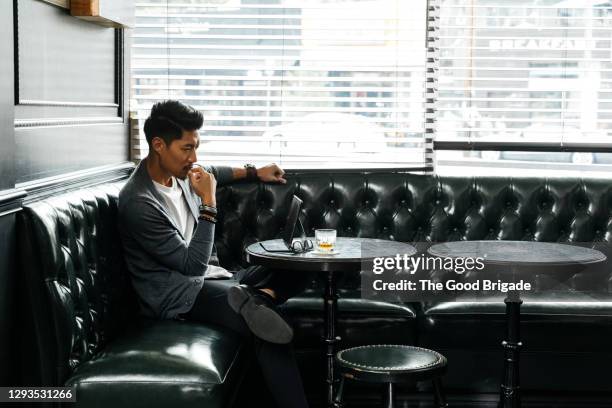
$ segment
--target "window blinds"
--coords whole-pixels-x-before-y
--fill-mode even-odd
[[[427,7],[426,0],[162,0],[136,3],[136,25],[133,32],[132,73],[132,111],[140,130],[153,102],[167,99],[178,99],[202,111],[206,122],[201,132],[200,159],[229,164],[277,162],[288,168],[431,168],[432,139],[425,129],[425,106]],[[134,148],[136,159],[147,153],[144,134],[135,131]]]
[[[609,149],[612,130],[612,2],[603,0],[431,0],[440,6],[440,20],[429,41],[437,46],[436,73],[436,100],[429,113],[436,118],[436,147],[453,148],[487,147],[499,150],[516,150],[545,149],[553,147],[581,150]]]

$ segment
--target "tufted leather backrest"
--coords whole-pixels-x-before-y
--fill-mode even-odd
[[[67,193],[27,205],[20,215],[19,238],[23,262],[25,299],[24,306],[30,308],[37,350],[27,350],[31,356],[29,363],[39,366],[40,379],[31,379],[34,384],[60,385],[77,365],[89,359],[109,341],[136,313],[135,296],[129,293],[130,288],[124,267],[117,226],[117,199],[122,183],[113,183]]]
[[[287,174],[288,183],[284,185],[248,184],[237,184],[223,188],[218,192],[219,220],[217,227],[217,242],[221,264],[233,266],[242,259],[243,248],[254,241],[278,237],[283,226],[291,196],[296,193],[304,202],[301,218],[308,233],[312,235],[315,228],[336,228],[340,236],[372,237],[413,243],[464,240],[527,240],[557,242],[585,242],[606,252],[612,237],[612,181],[607,179],[482,177],[446,177],[395,172],[355,172],[334,173],[320,172],[293,172]]]
[[[375,237],[414,243],[455,240],[500,239],[572,242],[591,242],[605,251],[612,236],[612,182],[602,179],[548,179],[544,178],[448,177],[391,172],[295,172],[287,174],[288,183],[284,185],[237,183],[218,190],[217,199],[219,210],[216,241],[221,264],[232,269],[243,263],[243,248],[253,242],[277,237],[283,226],[291,196],[296,193],[304,202],[301,218],[308,233],[322,227],[336,228],[341,236]],[[27,378],[26,383],[32,385],[60,385],[77,365],[89,359],[130,322],[134,321],[137,311],[135,294],[131,293],[117,231],[117,197],[123,181],[71,192],[27,205],[20,216],[19,238],[24,280],[23,305],[29,315],[23,320],[31,323],[32,338],[27,337],[26,364],[41,378]],[[602,279],[608,283],[610,273],[607,269]]]

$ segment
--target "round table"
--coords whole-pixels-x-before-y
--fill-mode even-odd
[[[457,241],[433,245],[428,250],[429,255],[444,258],[482,258],[485,266],[484,272],[493,272],[501,274],[512,274],[515,278],[525,274],[536,273],[544,273],[557,274],[562,278],[568,278],[588,265],[606,261],[606,256],[599,251],[593,249],[565,244],[525,241]],[[520,341],[520,306],[522,302],[519,291],[509,291],[504,301],[506,305],[507,339],[502,342],[505,351],[504,378],[501,385],[499,406],[505,408],[515,408],[521,406],[519,382],[519,363],[520,349],[522,345]]]
[[[281,239],[270,240],[261,242],[266,249],[258,243],[250,244],[246,250],[246,259],[248,263],[279,269],[302,271],[321,271],[326,273],[326,283],[324,295],[325,333],[324,341],[326,345],[327,371],[327,402],[329,407],[334,406],[334,391],[335,371],[334,367],[335,345],[340,339],[336,334],[336,327],[337,303],[336,272],[357,272],[361,270],[362,263],[369,261],[376,257],[393,257],[398,254],[414,255],[417,251],[413,246],[400,242],[376,239],[338,237],[336,243],[337,255],[322,254],[312,251],[299,254],[271,252],[265,250],[287,249]],[[307,238],[314,242],[314,238]]]

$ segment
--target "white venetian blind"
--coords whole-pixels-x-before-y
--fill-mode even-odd
[[[461,143],[485,141],[500,142],[501,151],[504,143],[523,143],[528,151],[533,142],[575,146],[592,142],[610,145],[612,131],[612,2],[605,0],[434,0],[440,3],[440,18],[435,40],[439,51],[437,86],[438,95],[435,111],[437,119],[437,141],[448,141]]]
[[[236,164],[248,161],[260,163],[274,161],[286,167],[301,168],[324,167],[332,168],[431,167],[431,140],[424,132],[426,16],[426,0],[160,0],[136,3],[136,24],[133,34],[132,71],[132,106],[141,128],[153,102],[167,99],[178,99],[202,111],[206,119],[201,134],[200,157],[217,163]],[[137,155],[146,154],[146,143],[142,130],[134,145]]]

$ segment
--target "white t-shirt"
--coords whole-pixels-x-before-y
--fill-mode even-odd
[[[168,187],[154,181],[154,185],[164,199],[166,208],[175,223],[180,229],[188,245],[192,237],[196,221],[188,206],[186,199],[183,196],[183,191],[174,177],[171,180],[172,185]],[[214,265],[208,265],[205,275],[205,277],[213,279],[234,276],[224,268]]]
[[[167,210],[173,220],[180,230],[188,245],[192,237],[195,224],[195,220],[188,207],[187,201],[183,198],[183,191],[174,177],[172,177],[170,187],[154,182],[155,187],[164,199]]]

